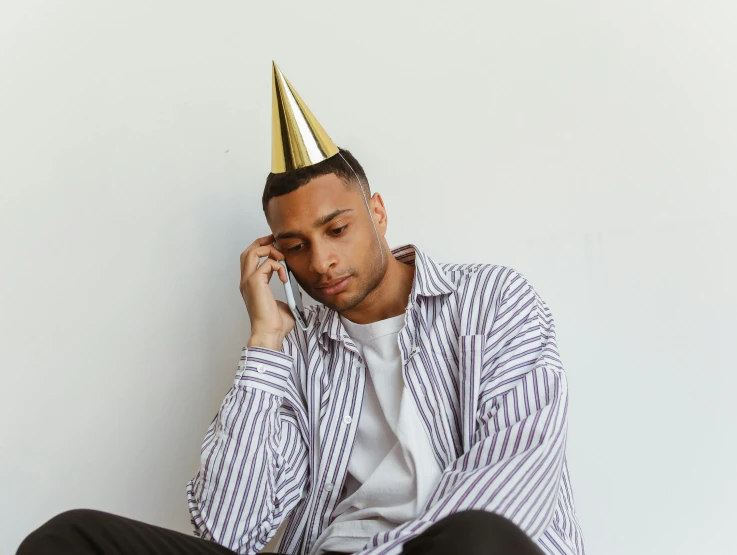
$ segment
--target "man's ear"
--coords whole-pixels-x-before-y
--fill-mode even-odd
[[[378,229],[384,234],[388,224],[388,215],[382,198],[380,194],[378,192],[374,193],[369,201],[369,205],[371,214]]]

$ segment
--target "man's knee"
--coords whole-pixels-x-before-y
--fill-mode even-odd
[[[459,533],[469,532],[470,533],[474,532],[482,534],[489,533],[494,535],[503,534],[525,534],[515,524],[506,518],[496,513],[480,510],[469,510],[452,513],[437,523],[443,523],[445,527]]]
[[[72,553],[74,548],[73,539],[86,527],[95,524],[105,513],[90,509],[73,509],[57,514],[28,535],[22,542],[17,551],[17,555],[35,555]]]
[[[419,553],[435,553],[493,554],[536,555],[543,553],[533,540],[511,521],[497,514],[485,511],[471,510],[454,513],[435,523],[416,539],[405,544],[404,554],[413,555],[415,550]]]

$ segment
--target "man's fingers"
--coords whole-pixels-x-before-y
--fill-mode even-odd
[[[267,244],[259,247],[250,247],[243,252],[241,256],[241,273],[242,277],[246,277],[252,274],[258,266],[260,258],[269,257],[276,260],[283,260],[285,259],[284,255],[271,244]]]
[[[241,260],[243,260],[244,255],[254,248],[271,244],[275,241],[273,234],[271,234],[266,236],[260,237],[254,240],[241,254]]]
[[[279,275],[282,282],[286,282],[287,279],[285,267],[281,263],[269,258],[267,258],[258,268],[253,275],[265,275],[267,284],[270,279],[273,272],[276,271]]]
[[[262,237],[257,238],[252,244],[252,246],[262,246],[270,244],[274,242],[274,236],[273,234],[269,234],[269,235]]]

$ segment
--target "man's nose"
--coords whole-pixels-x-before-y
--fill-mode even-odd
[[[313,246],[311,260],[311,270],[320,274],[326,274],[333,263],[333,255],[328,248]]]

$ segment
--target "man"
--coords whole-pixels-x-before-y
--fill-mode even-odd
[[[253,242],[241,255],[241,290],[251,320],[251,336],[242,353],[235,379],[205,437],[199,471],[186,487],[195,534],[207,541],[98,511],[71,511],[57,516],[27,538],[18,553],[257,553],[287,523],[277,550],[292,554],[359,553],[363,555],[418,554],[583,554],[583,539],[575,516],[565,457],[567,386],[557,349],[552,317],[543,300],[520,274],[508,268],[481,264],[439,264],[413,244],[391,250],[384,237],[389,220],[381,195],[371,194],[363,168],[349,152],[337,148],[279,70],[274,66],[274,142],[272,168],[263,193],[263,208],[272,233]],[[288,275],[283,260],[306,292],[320,303],[306,310],[307,330],[297,326],[288,305],[275,300],[268,283],[275,272],[284,283]]]

